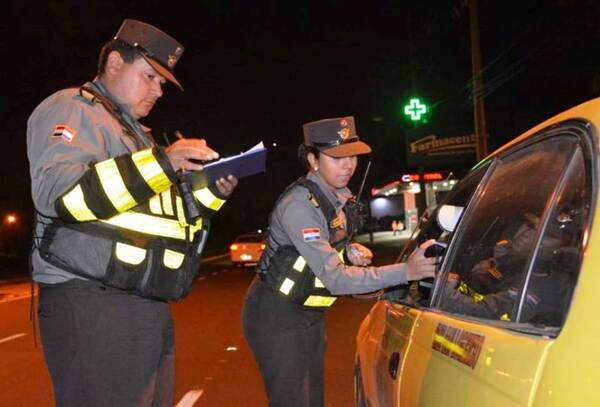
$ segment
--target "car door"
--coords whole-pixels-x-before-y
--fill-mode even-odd
[[[565,319],[577,278],[583,244],[583,225],[588,222],[591,203],[592,168],[588,159],[591,147],[586,142],[586,129],[577,123],[564,123],[541,132],[529,141],[516,146],[493,159],[465,209],[456,231],[445,237],[450,243],[430,299],[409,296],[415,304],[389,303],[386,317],[387,335],[400,335],[397,345],[388,340],[384,348],[389,363],[396,362],[392,357],[397,352],[399,370],[392,391],[394,406],[528,405],[532,403],[546,356]]]
[[[433,284],[433,279],[428,279],[415,284],[409,288],[398,287],[387,292],[384,296],[388,301],[380,303],[372,313],[378,316],[384,320],[379,350],[375,358],[376,362],[372,372],[367,372],[366,377],[375,377],[375,382],[370,387],[378,389],[377,394],[370,394],[370,400],[376,401],[374,405],[385,406],[404,406],[398,398],[400,385],[410,388],[413,393],[419,386],[418,382],[405,385],[405,382],[419,376],[414,374],[414,369],[425,369],[428,360],[424,357],[406,364],[407,357],[414,343],[413,337],[415,328],[418,324],[423,312],[429,305],[431,288]],[[486,173],[488,166],[483,167],[471,173],[457,184],[455,188],[447,194],[443,201],[444,205],[452,205],[458,208],[465,207],[479,184]],[[400,257],[403,262],[417,245],[429,239],[449,241],[451,236],[442,229],[436,218],[438,209],[435,209],[427,221],[422,221],[419,227],[417,238],[409,242]],[[402,403],[406,403],[408,399],[404,398]],[[413,401],[406,405],[414,405]]]

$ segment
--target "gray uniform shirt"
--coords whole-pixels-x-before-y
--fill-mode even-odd
[[[79,88],[69,88],[54,93],[38,105],[28,120],[27,135],[27,148],[30,168],[32,196],[35,208],[45,216],[56,217],[54,202],[83,175],[94,163],[149,147],[153,144],[150,136],[145,133],[150,131],[128,115],[124,117],[138,133],[135,138],[125,132],[121,124],[99,103],[92,104],[79,95]],[[33,254],[34,281],[51,284],[62,282],[77,277],[44,261],[36,249]],[[96,247],[90,236],[90,241],[82,242],[77,241],[65,242],[65,250],[95,250],[102,251],[106,248]],[[89,87],[94,87],[110,99],[115,100],[97,80],[93,83],[85,83]],[[43,231],[43,225],[39,223],[35,233],[40,238]],[[88,265],[98,268],[97,274],[102,273],[104,265]],[[128,106],[120,106],[124,112],[128,112]]]
[[[329,229],[327,221],[321,210],[310,199],[310,192],[305,188],[297,184],[278,203],[271,215],[267,250],[274,250],[283,245],[293,245],[304,258],[310,268],[332,294],[338,295],[370,292],[385,287],[406,283],[406,271],[403,263],[377,267],[349,266],[343,264],[340,259],[338,253],[329,243]],[[336,210],[337,214],[343,216],[343,207],[352,194],[346,187],[332,191],[319,176],[311,172],[306,176],[309,180],[314,181],[324,193]]]

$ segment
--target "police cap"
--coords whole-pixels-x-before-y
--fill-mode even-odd
[[[324,153],[333,157],[343,157],[371,153],[371,148],[365,143],[360,141],[355,128],[354,117],[348,116],[349,117],[330,118],[304,124],[303,127],[305,145],[316,149]]]
[[[139,49],[145,59],[158,73],[183,90],[183,88],[174,76],[174,67],[184,51],[184,47],[172,37],[153,26],[143,22],[131,19],[125,19],[114,38],[124,42]]]

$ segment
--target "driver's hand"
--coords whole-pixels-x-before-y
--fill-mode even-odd
[[[420,280],[424,278],[434,277],[437,265],[439,259],[435,257],[425,257],[424,253],[427,248],[433,245],[435,241],[433,238],[425,242],[415,249],[406,262],[406,277],[408,281]]]
[[[448,273],[447,280],[447,282],[454,285],[454,287],[459,280],[459,275],[456,273]]]

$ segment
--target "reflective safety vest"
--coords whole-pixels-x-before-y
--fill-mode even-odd
[[[188,293],[199,270],[199,258],[206,240],[210,218],[226,202],[209,188],[192,191],[201,217],[190,224],[185,216],[186,210],[184,201],[179,195],[176,177],[163,150],[157,147],[152,147],[92,164],[79,180],[57,199],[54,205],[59,218],[49,218],[37,212],[36,231],[44,230],[34,243],[44,261],[73,274],[99,280],[109,286],[133,291],[142,296],[164,300],[178,300]],[[90,103],[99,102],[136,138],[135,130],[128,126],[102,95],[83,87],[79,93]]]
[[[324,285],[320,279],[312,272],[305,260],[293,245],[282,245],[269,257],[266,250],[259,263],[258,268],[266,285],[279,295],[309,309],[324,310],[330,307],[337,299]],[[353,208],[351,203],[344,207],[346,218],[346,229],[343,228],[341,217],[337,216],[334,207],[320,189],[317,184],[305,178],[301,178],[285,190],[280,199],[294,186],[301,185],[308,189],[325,216],[329,226],[330,244],[338,251],[341,262],[344,263],[344,252],[346,244],[351,240],[346,230],[352,230]]]
[[[202,218],[192,225],[187,225],[184,217],[181,198],[173,195],[173,188],[153,197],[148,204],[116,215],[108,219],[79,223],[67,223],[59,219],[42,217],[39,213],[37,218],[45,224],[43,235],[37,244],[41,257],[50,264],[76,275],[99,280],[109,286],[134,292],[144,297],[170,301],[180,299],[189,293],[199,269],[199,260],[208,232],[209,220]]]

